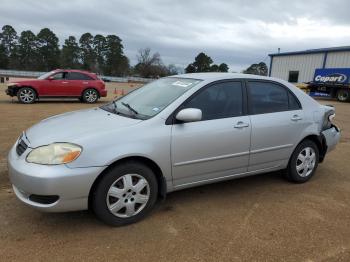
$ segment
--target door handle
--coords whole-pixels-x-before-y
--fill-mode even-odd
[[[294,116],[290,119],[293,121],[303,120],[302,119],[299,115],[292,115]]]
[[[241,121],[237,122],[234,126],[234,128],[242,128],[249,127],[249,124],[247,123],[245,123]]]
[[[63,81],[62,84],[68,84],[68,82],[67,81]]]

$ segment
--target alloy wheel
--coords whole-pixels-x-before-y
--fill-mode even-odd
[[[85,97],[86,101],[89,101],[87,102],[92,103],[96,101],[97,99],[97,95],[96,91],[92,90],[88,90],[85,94]]]
[[[20,95],[19,95],[22,102],[26,103],[30,103],[35,99],[35,95],[33,91],[30,89],[24,89],[20,91]]]

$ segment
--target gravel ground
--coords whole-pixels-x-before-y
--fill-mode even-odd
[[[336,121],[343,131],[341,141],[336,150],[327,156],[325,162],[320,165],[314,178],[307,183],[300,185],[288,183],[277,172],[219,183],[181,191],[169,194],[165,202],[159,204],[151,215],[137,224],[119,228],[111,228],[97,221],[89,211],[58,214],[40,213],[21,204],[15,197],[10,188],[7,171],[6,160],[7,153],[21,131],[42,119],[55,114],[78,109],[92,107],[75,101],[45,101],[31,105],[19,104],[4,94],[5,86],[0,86],[0,257],[0,261],[71,261],[75,260],[94,261],[98,260],[139,261],[319,261],[350,261],[350,170],[347,163],[350,159],[350,104],[341,104],[334,101],[320,101],[326,104],[335,104],[337,111]],[[129,84],[108,84],[110,91],[109,97],[101,100],[100,104],[109,100],[114,96],[114,88],[129,88]]]

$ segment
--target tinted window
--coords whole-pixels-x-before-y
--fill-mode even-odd
[[[273,83],[267,82],[260,82],[250,81],[248,88],[249,96],[250,114],[259,114],[275,112],[286,111],[288,110],[288,93],[286,89],[279,85]]]
[[[69,72],[68,75],[67,79],[70,80],[91,80],[93,79],[89,76],[88,75],[77,72]]]
[[[293,94],[289,93],[288,92],[289,100],[289,110],[296,110],[301,109],[300,103],[299,102],[295,96]]]
[[[237,116],[241,116],[243,112],[242,109],[243,108],[242,101],[242,89],[241,82],[227,82],[215,84],[205,89],[195,96],[185,104],[185,108],[197,108],[202,110],[202,120],[208,120],[215,119],[232,117]]]

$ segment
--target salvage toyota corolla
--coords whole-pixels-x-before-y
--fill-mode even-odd
[[[144,217],[152,209],[158,198],[164,198],[167,192],[225,180],[279,170],[291,181],[299,183],[308,181],[314,174],[319,162],[323,161],[327,152],[333,149],[339,141],[341,131],[332,123],[335,113],[334,107],[321,105],[294,86],[284,81],[272,78],[240,74],[220,73],[198,73],[163,78],[152,82],[102,107],[66,113],[46,119],[24,131],[9,153],[8,159],[9,173],[15,194],[24,203],[40,210],[57,212],[92,209],[98,218],[108,224],[117,226],[133,223]]]

